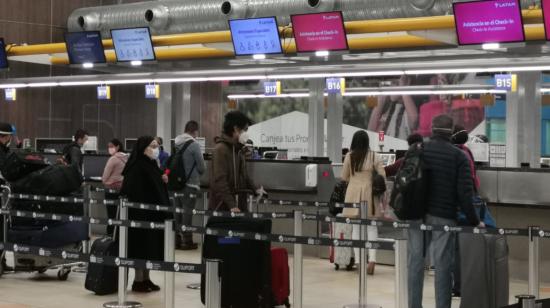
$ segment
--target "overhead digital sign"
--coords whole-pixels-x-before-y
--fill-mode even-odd
[[[279,54],[283,53],[277,22],[275,17],[267,17],[263,18],[245,19],[230,20],[229,25],[234,48],[236,56],[242,56],[258,54]]]
[[[326,12],[324,13],[293,15],[291,17],[293,30],[296,46],[298,52],[334,51],[347,50],[348,45],[343,16],[341,12]]]
[[[455,2],[453,6],[457,37],[459,45],[479,45],[489,43],[510,43],[525,42],[525,36],[521,8],[519,0],[487,0],[483,1]]]
[[[152,61],[156,59],[154,50],[150,34],[149,28],[145,27],[141,28],[117,29],[111,30],[111,34],[118,63],[119,62],[142,61]]]
[[[88,31],[86,32],[70,32],[65,34],[65,39],[68,56],[71,64],[98,63],[105,63],[106,61],[101,35],[99,31]]]

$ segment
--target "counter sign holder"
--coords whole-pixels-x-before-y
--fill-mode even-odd
[[[97,94],[98,100],[110,100],[111,98],[111,93],[110,86],[98,86],[97,89]]]
[[[343,95],[345,94],[346,84],[345,78],[327,78],[326,81],[326,85],[327,93],[330,94],[339,94]]]
[[[267,96],[277,96],[281,94],[281,82],[279,81],[265,81],[263,85],[264,87],[264,95]]]

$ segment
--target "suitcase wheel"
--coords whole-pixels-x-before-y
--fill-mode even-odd
[[[58,271],[57,276],[60,281],[66,281],[68,278],[69,274],[71,271],[71,269],[69,268],[62,268]]]

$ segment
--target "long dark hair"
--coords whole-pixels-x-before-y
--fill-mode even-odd
[[[365,159],[369,153],[370,147],[370,142],[369,137],[367,132],[362,130],[356,132],[353,136],[350,150],[351,166],[351,171],[353,175],[355,172],[359,172],[362,170]]]

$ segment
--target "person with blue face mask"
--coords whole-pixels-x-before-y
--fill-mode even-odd
[[[125,197],[131,202],[170,206],[168,191],[165,180],[157,162],[159,150],[159,145],[153,137],[145,136],[138,139],[122,174],[124,177],[120,195]],[[130,228],[128,232],[128,258],[141,259],[153,261],[164,261],[164,231]],[[172,218],[170,213],[130,208],[128,213],[130,220],[160,223]],[[137,270],[132,288],[133,291],[143,293],[160,290],[159,286],[153,283],[150,279],[148,270]]]

